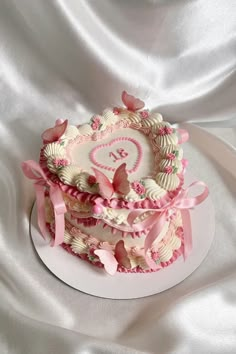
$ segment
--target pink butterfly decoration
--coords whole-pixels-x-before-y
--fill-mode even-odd
[[[122,265],[128,269],[132,268],[131,267],[130,261],[128,257],[127,252],[124,246],[124,242],[125,241],[121,240],[116,243],[114,255],[112,251],[103,249],[99,249],[94,251],[94,255],[95,254],[99,257],[100,261],[104,266],[104,268],[108,274],[113,275],[116,273],[118,264]]]
[[[131,95],[130,95],[125,91],[123,91],[122,94],[122,100],[124,104],[127,108],[128,110],[132,111],[136,111],[142,109],[145,105],[145,103],[141,100]]]
[[[97,182],[99,185],[99,190],[102,197],[106,199],[110,199],[112,196],[114,192],[116,192],[122,194],[128,194],[130,190],[130,187],[128,179],[128,175],[126,171],[126,163],[122,163],[116,170],[114,174],[113,181],[112,183],[105,174],[95,168],[93,168],[93,170],[95,174]]]
[[[64,120],[66,121],[56,121],[56,125],[52,128],[45,130],[41,136],[43,140],[43,143],[46,144],[54,142],[59,140],[61,136],[65,133],[66,130],[68,125],[68,120]]]

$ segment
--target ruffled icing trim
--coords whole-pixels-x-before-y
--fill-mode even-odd
[[[70,245],[66,243],[59,245],[69,253],[77,257],[90,263],[94,266],[96,266],[100,268],[103,268],[103,266],[99,260],[97,258],[93,257],[86,253],[80,253],[77,251],[81,248],[76,248],[76,252],[75,253]],[[160,269],[154,270],[152,269],[147,268],[146,264],[143,264],[143,260],[141,261],[140,259],[140,264],[141,262],[145,267],[146,268],[142,268],[140,265],[136,265],[137,260],[131,256],[131,258],[130,256],[132,268],[128,269],[120,265],[119,264],[117,270],[118,272],[129,273],[147,273],[159,271]],[[183,253],[183,241],[181,241],[181,245],[179,249],[173,251],[172,257],[167,261],[165,263],[164,261],[160,263],[160,264],[162,268],[161,269],[167,267],[177,260]],[[47,227],[50,234],[53,239],[54,237],[54,233],[53,228],[51,228],[50,224],[47,224]]]
[[[103,199],[100,195],[96,194],[91,194],[87,192],[82,192],[77,189],[74,185],[67,185],[62,182],[55,174],[51,173],[47,166],[47,162],[45,159],[42,148],[39,163],[45,174],[49,180],[51,180],[59,186],[63,193],[64,193],[71,197],[76,199],[80,202],[90,204],[94,204],[96,200],[99,200],[99,203],[107,207],[116,208],[135,209],[162,208],[172,200],[178,194],[182,187],[184,182],[184,177],[182,173],[178,175],[180,183],[176,190],[167,192],[163,197],[157,200],[153,201],[147,198],[142,200],[132,202],[116,198],[108,200]]]

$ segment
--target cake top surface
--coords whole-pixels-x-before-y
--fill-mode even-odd
[[[163,121],[161,114],[144,109],[144,102],[128,94],[124,91],[121,97],[125,107],[106,108],[101,115],[94,115],[88,123],[76,126],[69,125],[67,120],[57,120],[55,126],[46,130],[42,135],[44,145],[42,149],[40,163],[49,178],[60,185],[61,189],[66,192],[70,192],[74,197],[83,197],[96,199],[112,207],[139,208],[153,207],[158,208],[173,198],[179,191],[183,183],[183,151],[180,145],[181,141],[178,131],[167,122]]]

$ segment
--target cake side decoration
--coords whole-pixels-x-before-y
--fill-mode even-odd
[[[129,224],[132,225],[133,229],[137,231],[142,231],[149,228],[150,230],[146,237],[144,246],[145,256],[147,262],[151,269],[155,269],[155,267],[160,267],[155,265],[153,261],[148,257],[147,253],[151,248],[153,244],[158,237],[162,230],[165,222],[169,220],[171,213],[175,213],[176,210],[180,210],[181,214],[183,226],[182,226],[184,242],[183,255],[185,260],[189,255],[192,248],[192,237],[191,222],[189,210],[193,208],[203,202],[207,197],[209,193],[208,187],[202,182],[198,181],[191,184],[187,189],[183,189],[176,198],[172,200],[172,202],[165,207],[160,210],[150,209],[144,211],[153,213],[147,218],[139,223],[134,223],[135,219],[144,213],[143,209],[130,212],[128,219]],[[201,186],[205,188],[202,193],[195,197],[188,198],[189,190],[196,186]]]
[[[33,161],[27,161],[22,164],[23,173],[30,179],[34,180],[39,227],[43,237],[49,232],[52,238],[51,246],[61,245],[68,252],[99,267],[103,267],[108,274],[113,275],[118,271],[126,273],[147,272],[157,271],[172,264],[181,254],[185,260],[191,252],[192,242],[190,210],[204,201],[208,195],[208,187],[202,182],[195,182],[185,189],[183,187],[187,161],[183,156],[182,144],[188,140],[188,134],[185,130],[177,129],[163,119],[161,114],[144,109],[145,103],[124,91],[122,95],[122,101],[125,107],[106,108],[101,114],[94,115],[89,122],[78,126],[69,125],[67,120],[57,120],[54,127],[47,129],[42,135],[43,143],[39,164]],[[195,197],[189,197],[189,192],[200,185],[204,190]]]
[[[36,194],[36,199],[38,218],[38,224],[43,238],[46,239],[47,231],[46,223],[45,206],[45,188],[49,190],[49,197],[53,207],[55,222],[55,237],[52,241],[50,245],[55,246],[59,245],[63,242],[64,238],[65,222],[64,215],[66,212],[66,208],[64,200],[59,186],[51,182],[46,176],[44,172],[41,168],[34,160],[29,160],[22,163],[22,169],[26,177],[34,181],[34,185]]]

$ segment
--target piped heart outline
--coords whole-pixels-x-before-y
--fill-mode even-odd
[[[108,166],[97,161],[96,156],[97,152],[104,148],[106,148],[118,143],[121,141],[128,141],[135,145],[137,149],[137,158],[134,163],[133,167],[131,169],[127,169],[127,173],[131,173],[136,172],[141,162],[141,161],[143,154],[142,148],[139,142],[136,140],[132,138],[128,137],[117,137],[119,138],[112,139],[109,143],[105,143],[98,145],[91,150],[89,155],[91,162],[99,168],[114,172],[117,168],[115,167]]]

